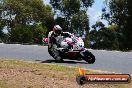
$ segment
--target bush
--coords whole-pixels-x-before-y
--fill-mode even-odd
[[[34,29],[33,30],[33,42],[36,44],[42,44],[43,43],[42,40],[43,37],[46,37],[46,34],[48,30],[46,26],[43,27],[40,23],[40,25],[36,25]]]
[[[40,25],[18,25],[14,28],[11,30],[10,35],[10,39],[11,43],[21,43],[24,44],[22,43],[26,44],[24,43],[33,44],[42,44],[42,38],[46,36],[46,33],[48,29],[47,30],[46,26],[43,27],[40,23]]]
[[[18,26],[11,30],[10,35],[10,41],[14,43],[14,42],[23,43],[31,43],[33,38],[33,34],[31,30],[31,27],[30,26],[26,26],[18,25]]]

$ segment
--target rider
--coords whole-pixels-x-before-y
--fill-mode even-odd
[[[59,25],[56,25],[53,27],[53,31],[50,32],[48,36],[49,38],[48,45],[49,43],[49,49],[51,49],[51,51],[53,55],[53,56],[56,60],[61,61],[62,60],[60,56],[59,55],[58,49],[56,49],[60,46],[59,45],[57,41],[57,37],[60,36],[71,37],[71,33],[67,32],[63,32],[61,27]],[[68,49],[63,49],[66,50]]]

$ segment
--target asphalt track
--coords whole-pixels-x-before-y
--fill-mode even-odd
[[[97,50],[89,50],[95,55],[96,59],[96,60],[94,64],[88,64],[84,61],[68,60],[66,60],[62,63],[56,63],[54,59],[48,54],[47,47],[45,46],[29,45],[10,44],[0,44],[0,57],[11,58],[13,58],[21,60],[32,61],[36,61],[40,63],[49,63],[63,65],[70,66],[74,66],[78,67],[79,66],[83,67],[87,69],[99,70],[104,71],[114,72],[119,73],[132,74],[132,52],[127,52],[113,51]]]

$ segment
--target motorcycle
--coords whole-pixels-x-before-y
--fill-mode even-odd
[[[59,51],[59,55],[63,61],[63,59],[80,60],[84,60],[89,63],[91,64],[95,62],[95,57],[89,50],[84,47],[84,43],[82,39],[82,38],[74,36],[73,34],[70,38],[68,37],[60,36],[56,37],[58,38],[56,39],[60,47],[61,48],[57,48],[57,50]],[[54,58],[53,55],[51,48],[50,50],[50,45],[48,44],[48,51],[50,55]],[[48,36],[48,38],[44,38],[43,41],[44,43],[48,43],[48,41],[50,36]]]

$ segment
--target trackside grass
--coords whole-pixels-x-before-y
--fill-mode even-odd
[[[79,73],[77,68],[61,66],[57,65],[49,64],[40,63],[32,62],[22,61],[14,60],[10,60],[6,58],[0,58],[0,88],[132,88],[132,83],[128,84],[88,84],[81,86],[79,86],[76,82],[76,77]],[[90,70],[87,70],[87,73],[90,74],[101,74],[104,72],[98,72]]]

